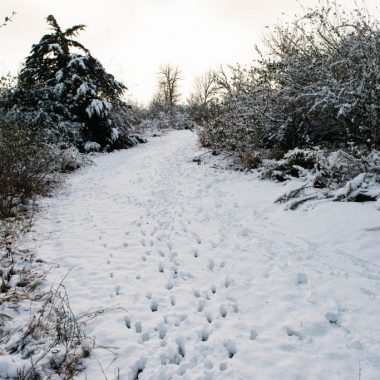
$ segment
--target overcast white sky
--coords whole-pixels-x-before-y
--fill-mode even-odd
[[[209,68],[228,63],[249,63],[254,56],[254,45],[260,41],[267,25],[272,25],[279,20],[289,17],[300,10],[300,5],[315,5],[318,0],[125,0],[0,0],[0,17],[4,17],[14,10],[18,13],[12,23],[5,28],[0,29],[0,72],[16,71],[29,52],[32,44],[38,42],[42,35],[47,32],[45,18],[50,14],[54,15],[62,27],[66,28],[79,23],[86,24],[87,28],[78,38],[107,69],[128,86],[130,95],[139,102],[148,102],[155,90],[156,74],[159,64],[168,63],[179,65],[184,79],[182,85],[184,95],[188,94],[195,76],[202,74]],[[379,0],[366,0],[367,8],[380,19]],[[343,0],[339,2],[349,8],[353,6],[355,0]]]

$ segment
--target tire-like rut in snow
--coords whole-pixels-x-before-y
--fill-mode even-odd
[[[298,237],[290,236],[281,215],[288,213],[272,202],[281,190],[278,185],[259,181],[251,175],[214,169],[206,165],[195,165],[191,159],[199,153],[195,135],[187,131],[179,131],[154,139],[148,144],[96,158],[94,166],[84,168],[73,174],[56,197],[47,201],[46,211],[37,222],[40,235],[37,251],[42,259],[59,264],[59,268],[49,275],[48,280],[58,282],[69,272],[65,282],[73,310],[78,313],[93,308],[114,306],[114,310],[98,317],[87,326],[87,334],[95,336],[98,347],[85,362],[86,370],[78,378],[104,379],[103,370],[109,379],[140,379],[357,379],[360,372],[363,380],[380,378],[379,308],[380,268],[374,264],[345,255],[342,246],[327,246],[314,240],[305,233]],[[290,224],[297,225],[294,213],[289,212]],[[299,211],[300,224],[303,216]]]

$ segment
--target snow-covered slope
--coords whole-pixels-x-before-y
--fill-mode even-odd
[[[380,214],[372,204],[324,203],[289,212],[273,202],[284,190],[281,185],[257,180],[253,174],[224,171],[193,163],[191,159],[199,153],[195,135],[188,131],[177,131],[133,149],[98,157],[95,165],[74,173],[57,197],[46,201],[48,207],[37,222],[39,234],[38,253],[42,259],[60,264],[60,268],[49,274],[48,281],[59,281],[70,271],[65,281],[73,310],[79,312],[98,307],[120,307],[88,323],[87,334],[95,335],[98,347],[85,362],[87,369],[78,378],[97,379],[112,379],[235,379],[350,379],[379,380],[380,373]]]

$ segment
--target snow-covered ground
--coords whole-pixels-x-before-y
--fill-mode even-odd
[[[215,169],[207,165],[196,165],[191,159],[199,153],[195,133],[179,131],[154,139],[147,144],[95,158],[96,165],[75,172],[56,197],[46,201],[46,209],[37,221],[38,239],[36,249],[40,258],[61,265],[47,277],[50,282],[58,282],[70,271],[65,281],[73,310],[79,312],[98,307],[116,307],[89,323],[85,332],[95,336],[98,347],[85,362],[86,368],[80,379],[186,379],[311,379],[380,380],[380,213],[373,204],[335,203],[310,203],[296,211],[288,211],[273,202],[284,190],[283,185],[257,180],[254,175]]]

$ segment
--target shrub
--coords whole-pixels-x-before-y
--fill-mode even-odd
[[[296,17],[291,23],[284,23],[273,27],[265,41],[266,51],[259,51],[260,57],[251,68],[232,67],[228,76],[223,70],[217,76],[221,91],[220,112],[202,125],[201,141],[213,147],[242,152],[247,150],[270,149],[275,157],[280,157],[289,150],[296,148],[306,148],[317,145],[323,148],[348,148],[353,145],[370,150],[380,147],[380,49],[380,24],[361,8],[348,13],[340,5],[326,0],[320,2],[318,6],[306,10],[302,16]]]
[[[57,156],[48,144],[43,142],[39,132],[26,129],[17,124],[7,124],[2,122],[0,126],[0,192],[0,216],[12,216],[19,206],[34,195],[46,192],[53,180],[52,175],[56,167]]]

